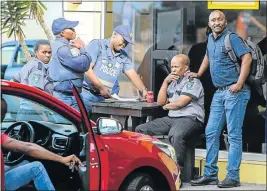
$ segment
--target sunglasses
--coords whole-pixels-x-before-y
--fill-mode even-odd
[[[119,46],[122,46],[124,49],[128,44],[128,42],[124,40],[124,42]]]

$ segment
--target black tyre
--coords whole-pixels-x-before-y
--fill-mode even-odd
[[[128,180],[122,187],[121,191],[156,191],[155,186],[151,177],[147,174],[142,173],[138,173],[128,178]]]

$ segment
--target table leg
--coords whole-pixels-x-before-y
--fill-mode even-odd
[[[134,133],[137,126],[146,122],[147,117],[135,117],[131,116],[132,120],[132,130]]]
[[[128,130],[128,120],[129,116],[123,116],[115,115],[111,115],[111,117],[119,121],[120,121],[120,122],[124,127],[125,130]]]

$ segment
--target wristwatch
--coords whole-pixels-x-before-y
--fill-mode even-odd
[[[141,93],[142,91],[142,94],[144,90],[149,91],[147,90],[149,89],[146,88],[142,89]]]

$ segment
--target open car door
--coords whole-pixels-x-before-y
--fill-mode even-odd
[[[82,100],[78,91],[74,84],[70,82],[72,86],[72,90],[73,94],[75,97],[79,107],[82,119],[82,125],[89,130],[87,134],[85,134],[84,148],[84,152],[86,152],[86,161],[82,161],[85,166],[83,167],[79,167],[79,170],[78,170],[80,178],[82,182],[83,190],[101,190],[101,186],[100,167],[100,157],[98,151],[96,142],[93,131],[92,125],[89,118],[86,110]]]

